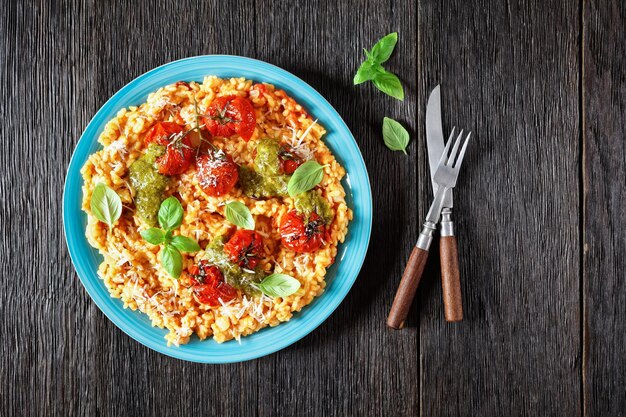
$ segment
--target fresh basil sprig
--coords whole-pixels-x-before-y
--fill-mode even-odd
[[[184,211],[180,202],[177,198],[172,196],[162,202],[159,210],[158,217],[159,223],[162,229],[156,228],[152,228],[139,232],[144,240],[154,245],[164,245],[159,254],[160,263],[172,278],[179,278],[182,271],[182,257],[181,252],[196,252],[200,250],[200,247],[196,241],[188,237],[178,235],[174,237],[171,232],[182,224]]]
[[[390,57],[397,43],[398,37],[397,31],[387,35],[382,38],[373,46],[371,51],[368,55],[368,58],[371,58],[375,63],[381,64],[387,61]]]
[[[377,75],[385,73],[385,69],[379,64],[373,62],[368,59],[362,63],[354,77],[353,82],[355,86],[362,83],[368,81],[375,79]]]
[[[264,294],[274,297],[286,297],[296,292],[301,286],[300,282],[296,279],[288,275],[279,273],[275,273],[268,276],[261,282],[257,285]]]
[[[182,223],[183,216],[184,214],[182,206],[177,198],[172,196],[163,201],[160,206],[158,213],[158,219],[159,223],[163,229],[167,231],[175,229],[179,227]]]
[[[159,257],[162,265],[167,272],[174,278],[179,278],[181,274],[182,270],[182,256],[179,250],[172,245],[166,244],[161,251]]]
[[[401,82],[397,76],[383,68],[382,64],[386,62],[390,57],[397,43],[398,38],[398,34],[395,32],[389,34],[382,38],[372,47],[371,51],[363,50],[368,58],[360,66],[355,75],[353,81],[354,85],[360,84],[367,81],[372,81],[377,88],[384,93],[397,99],[403,101],[404,99],[404,91]]]
[[[100,221],[105,222],[110,228],[120,218],[122,210],[122,204],[119,195],[113,190],[103,183],[99,183],[95,187],[92,193],[90,204],[90,208],[93,215]]]
[[[390,72],[386,72],[376,76],[372,81],[377,88],[384,93],[399,100],[404,101],[404,95],[403,88],[401,82],[398,77],[394,74]]]
[[[188,252],[186,253],[195,252],[201,249],[198,244],[195,240],[188,237],[180,235],[176,235],[178,236],[173,236],[169,242],[171,246],[177,249],[181,252]]]
[[[290,179],[288,183],[287,189],[290,196],[293,197],[301,193],[311,190],[321,182],[323,178],[323,166],[313,160],[306,162],[297,168]]]
[[[407,154],[406,149],[409,142],[409,133],[401,124],[394,120],[384,116],[383,127],[382,126],[383,135],[383,139],[386,146],[390,149],[396,151],[401,151]]]
[[[231,201],[225,205],[225,209],[224,212],[225,216],[230,222],[243,229],[254,230],[255,226],[255,222],[250,211],[247,206],[242,203],[238,201]]]

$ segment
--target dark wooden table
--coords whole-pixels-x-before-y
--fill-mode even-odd
[[[620,0],[396,1],[240,1],[149,1],[136,2],[88,1],[0,2],[1,170],[0,226],[2,267],[0,290],[0,416],[197,416],[626,416],[626,175],[626,4]],[[245,363],[212,366],[183,362],[151,351],[119,331],[95,306],[80,283],[70,261],[63,236],[61,198],[66,170],[75,144],[90,118],[113,93],[143,72],[176,59],[203,54],[236,54],[265,60],[298,75],[321,92],[333,104],[353,131],[370,172],[375,212],[372,241],[362,273],[343,304],[322,326],[298,343],[275,354]],[[406,330],[387,330],[384,320],[431,196],[424,132],[425,105],[429,90],[442,84],[445,131],[454,125],[474,131],[474,140],[460,179],[456,202],[465,321],[450,325],[443,320],[438,261],[430,261]],[[399,31],[399,44],[387,67],[401,76],[408,97],[402,103],[366,86],[352,87],[352,77],[362,58],[362,50],[390,31]],[[380,132],[384,115],[401,120],[413,133],[407,156],[384,148]]]

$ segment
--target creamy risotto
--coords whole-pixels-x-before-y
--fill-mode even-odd
[[[301,105],[277,87],[240,78],[222,79],[209,75],[201,83],[180,81],[151,93],[144,104],[119,111],[116,117],[109,121],[99,139],[102,149],[92,154],[81,171],[84,179],[83,209],[88,215],[86,234],[89,241],[104,257],[98,272],[111,295],[122,300],[125,307],[147,313],[154,326],[168,329],[167,344],[186,344],[195,333],[201,340],[211,336],[218,342],[235,339],[288,320],[324,291],[326,270],[334,263],[338,244],[344,241],[352,214],[345,201],[345,192],[340,182],[345,172],[322,140],[325,130]],[[108,210],[106,205],[119,199],[121,211]],[[115,215],[111,224],[101,220],[104,215]]]

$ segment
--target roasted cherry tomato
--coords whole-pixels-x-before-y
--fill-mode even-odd
[[[298,167],[304,163],[303,159],[299,156],[291,149],[283,145],[280,149],[279,154],[279,159],[281,164],[281,168],[285,174],[289,175],[293,174]]]
[[[213,306],[221,305],[220,300],[225,303],[238,296],[236,289],[225,282],[223,275],[217,266],[211,264],[205,260],[201,260],[197,266],[192,266],[189,270],[189,277],[193,286],[192,288],[195,296],[199,302]]]
[[[199,183],[203,190],[210,196],[220,196],[226,194],[232,190],[239,178],[237,165],[233,162],[231,157],[220,151],[209,154],[205,154],[198,157],[196,161],[197,169],[197,175]]]
[[[254,269],[259,262],[259,255],[262,250],[263,242],[261,237],[257,232],[250,230],[237,230],[234,234],[224,246],[224,251],[230,258],[232,262],[236,263],[243,268]]]
[[[146,133],[145,140],[146,143],[156,143],[160,145],[168,145],[172,136],[180,133],[184,132],[184,128],[181,126],[173,122],[158,122]]]
[[[176,175],[181,174],[186,171],[193,161],[194,151],[191,140],[188,135],[184,135],[185,131],[183,127],[173,122],[157,122],[147,133],[145,139],[146,143],[155,143],[159,145],[166,146],[165,154],[156,160],[156,164],[160,173],[167,175]]]
[[[283,218],[280,225],[281,243],[286,247],[300,253],[313,252],[319,249],[324,243],[324,237],[326,233],[326,228],[324,223],[320,216],[315,212],[311,213],[308,220],[303,216],[299,214],[294,210],[286,214]]]
[[[252,104],[248,99],[232,95],[214,99],[203,118],[203,122],[209,132],[214,136],[229,137],[235,134],[239,134],[247,142],[253,135],[256,125],[256,118]]]

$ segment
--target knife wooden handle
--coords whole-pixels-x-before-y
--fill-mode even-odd
[[[416,246],[413,250],[406,266],[387,320],[387,325],[392,328],[397,329],[401,329],[404,325],[410,308],[423,273],[429,252]]]
[[[440,236],[440,256],[441,266],[442,288],[445,319],[449,322],[455,322],[463,320],[463,312],[461,292],[459,267],[458,264],[458,250],[456,236]]]

